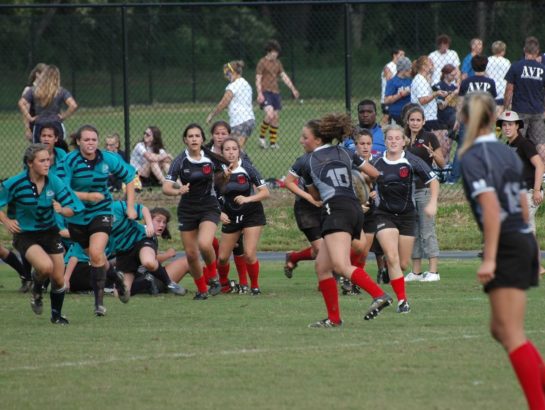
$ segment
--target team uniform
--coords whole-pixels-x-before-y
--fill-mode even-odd
[[[222,188],[223,206],[223,212],[227,214],[231,222],[228,224],[222,224],[222,232],[227,234],[241,231],[245,228],[256,226],[264,226],[266,223],[265,213],[261,202],[252,202],[240,205],[236,203],[234,199],[239,195],[248,196],[252,195],[254,185],[258,188],[266,185],[259,173],[250,163],[243,160],[239,160],[237,168],[234,169]]]
[[[388,160],[385,155],[374,161],[373,165],[381,174],[376,182],[376,209],[375,213],[376,223],[376,232],[390,228],[398,229],[400,235],[409,236],[415,236],[416,209],[414,199],[414,193],[416,178],[419,177],[427,185],[437,177],[434,171],[420,158],[410,152],[404,151],[400,159],[394,161]]]
[[[294,213],[298,229],[303,232],[309,242],[313,242],[321,238],[321,208],[315,206],[306,200],[298,196],[296,196],[294,204]],[[302,173],[305,168],[309,158],[310,158],[310,154],[305,154],[297,159],[289,171],[294,176],[298,179],[298,187],[307,192],[305,182],[302,177]]]
[[[106,151],[97,150],[95,160],[89,160],[83,157],[78,149],[68,154],[64,161],[65,181],[75,192],[97,192],[105,196],[103,200],[96,202],[83,201],[85,207],[84,211],[68,219],[68,227],[72,240],[78,242],[86,250],[89,246],[89,237],[94,233],[99,232],[110,233],[112,221],[112,197],[108,188],[109,175],[112,174],[128,185],[135,177],[135,169],[124,161],[119,155]]]
[[[175,182],[179,179],[182,184],[190,184],[189,192],[182,195],[178,205],[177,212],[180,231],[190,231],[198,229],[200,223],[206,221],[210,221],[217,225],[220,219],[220,210],[214,187],[214,173],[222,170],[221,164],[214,159],[207,157],[202,150],[200,160],[192,159],[186,149],[182,154],[175,158],[166,177],[167,181]]]
[[[537,243],[529,227],[523,219],[520,203],[520,194],[525,192],[525,183],[523,173],[523,164],[513,151],[499,142],[493,133],[478,138],[473,146],[466,152],[461,161],[464,190],[479,228],[483,231],[483,216],[476,197],[485,192],[495,192],[501,208],[501,228],[497,252],[495,277],[484,286],[484,291],[488,292],[495,288],[506,287],[525,289],[538,284],[538,274],[539,268]]]

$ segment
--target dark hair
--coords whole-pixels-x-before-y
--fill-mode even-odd
[[[157,215],[161,215],[165,217],[166,219],[166,225],[164,230],[161,235],[162,240],[163,239],[171,239],[172,237],[169,231],[168,226],[169,221],[170,223],[171,216],[170,212],[165,208],[160,207],[156,207],[152,209],[151,208],[150,213],[152,218]]]
[[[406,119],[408,111],[415,107],[420,107],[419,104],[415,103],[407,103],[402,109],[401,114],[401,118],[402,124],[399,125],[404,126],[405,126]]]
[[[373,100],[369,99],[365,99],[361,101],[360,101],[357,106],[358,112],[360,108],[360,107],[364,105],[372,105],[374,109],[375,113],[376,111],[376,104]]]
[[[309,120],[305,125],[306,128],[310,129],[311,132],[315,138],[322,138],[320,134],[320,120],[316,119],[312,119],[314,120]]]
[[[152,152],[156,154],[159,154],[161,149],[164,149],[164,146],[162,138],[162,134],[160,130],[157,126],[151,126],[151,125],[146,128],[151,131],[153,138],[151,146]]]
[[[78,129],[75,134],[73,134],[75,141],[79,141],[80,140],[82,136],[82,132],[87,131],[95,132],[97,134],[97,138],[99,136],[99,132],[98,132],[97,128],[92,125],[88,124],[85,124]]]
[[[211,127],[210,132],[212,134],[215,132],[216,128],[222,126],[226,128],[229,134],[231,134],[231,127],[229,123],[225,121],[221,120],[214,122]]]
[[[49,129],[53,130],[55,137],[59,138],[60,136],[60,131],[57,125],[57,124],[51,122],[47,122],[49,123],[45,123],[42,127],[41,125],[40,136],[43,129]]]
[[[189,130],[193,128],[196,128],[200,130],[203,140],[203,142],[206,141],[205,133],[204,130],[199,124],[195,123],[189,123],[191,124],[187,125],[183,132],[182,136],[184,140],[186,138]]]
[[[354,133],[354,137],[353,138],[356,143],[358,141],[360,137],[365,136],[369,136],[371,139],[372,141],[373,137],[372,133],[369,129],[365,128],[361,128],[357,127]]]
[[[238,139],[237,139],[233,137],[227,137],[223,142],[221,146],[221,149],[223,153],[223,148],[226,142],[235,142],[238,147],[240,153],[241,147],[239,142]],[[240,154],[239,155],[239,160],[240,158]]]
[[[222,156],[211,151],[211,149],[203,143],[206,141],[205,136],[204,130],[199,124],[195,123],[191,123],[184,129],[183,134],[183,139],[185,139],[189,130],[193,128],[196,128],[200,130],[203,140],[202,149],[205,154],[209,157],[214,159],[219,162],[226,165],[230,165],[229,161],[228,161]]]
[[[486,71],[487,63],[488,65],[488,59],[486,56],[480,55],[475,55],[471,60],[471,65],[472,69],[476,72],[482,72]]]
[[[276,51],[279,55],[281,52],[281,47],[278,41],[276,40],[272,39],[268,41],[265,47],[265,52],[268,53],[272,51]]]
[[[540,48],[539,41],[536,37],[532,36],[526,38],[524,46],[524,51],[526,54],[535,55],[539,54]]]
[[[451,43],[451,37],[445,34],[440,34],[436,39],[436,45],[439,46],[443,44],[447,44],[450,45]]]
[[[412,114],[417,112],[421,114],[424,123],[425,121],[425,114],[423,109],[420,105],[416,104],[416,105],[409,108],[404,112],[402,113],[404,132],[409,138],[411,136],[411,132],[408,124],[408,120],[409,118]]]
[[[353,134],[353,128],[350,115],[345,113],[337,114],[333,113],[331,114],[327,114],[319,120],[319,135],[317,135],[322,141],[325,144],[331,143],[335,140],[341,142],[344,136],[351,135]]]
[[[395,48],[391,50],[393,51],[391,53],[392,57],[393,55],[397,55],[402,51],[404,50],[400,48]]]

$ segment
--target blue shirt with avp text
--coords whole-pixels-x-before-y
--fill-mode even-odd
[[[523,59],[511,65],[511,66],[505,77],[506,81],[514,86],[512,105],[512,110],[519,113],[532,114],[541,114],[544,112],[545,88],[545,66],[534,60]]]

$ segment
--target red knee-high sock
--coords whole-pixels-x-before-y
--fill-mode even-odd
[[[356,268],[352,273],[350,280],[352,281],[352,283],[358,286],[369,294],[374,298],[377,298],[385,293],[370,277],[364,270],[360,268]]]
[[[214,236],[212,244],[215,254],[215,259],[217,259],[219,254],[218,252],[219,250],[219,242],[217,238],[215,237]]]
[[[355,251],[351,249],[350,253],[350,257],[351,265],[359,268],[363,269],[363,264],[362,266],[361,260],[363,255],[360,253],[353,252]]]
[[[244,256],[236,255],[234,255],[234,260],[238,275],[239,279],[239,284],[242,286],[248,286],[247,269],[247,268]]]
[[[251,288],[259,288],[258,278],[259,274],[259,261],[256,261],[256,262],[252,264],[246,263],[248,274],[250,278]]]
[[[526,397],[530,409],[545,409],[545,395],[542,388],[539,361],[535,355],[535,351],[530,342],[526,342],[511,352],[509,354],[510,361]]]
[[[540,370],[541,378],[541,382],[544,392],[545,390],[545,364],[539,351],[532,342],[528,340],[528,343],[532,349],[536,358],[538,361]]]
[[[207,265],[208,273],[210,279],[212,279],[212,280],[217,278],[217,263],[215,258],[211,263]]]
[[[397,297],[398,301],[406,300],[405,283],[404,277],[403,276],[399,278],[394,280],[391,280],[391,285]]]
[[[289,261],[295,264],[302,260],[313,260],[314,258],[312,254],[312,247],[308,247],[299,251],[295,251],[290,253],[289,257]]]
[[[319,290],[321,291],[326,307],[328,314],[329,320],[337,324],[341,322],[338,295],[337,285],[334,277],[319,281]]]
[[[204,275],[201,275],[198,279],[194,279],[194,281],[197,287],[198,292],[201,293],[206,293],[207,291],[207,285],[206,280]]]
[[[217,265],[218,270],[220,279],[220,283],[223,287],[224,286],[229,284],[229,279],[228,279],[230,267],[230,263],[228,263],[224,265]]]

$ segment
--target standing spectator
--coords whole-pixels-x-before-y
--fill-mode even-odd
[[[492,56],[488,58],[488,64],[486,68],[486,72],[489,77],[495,81],[497,92],[496,104],[498,113],[501,113],[503,110],[505,90],[506,90],[506,83],[505,77],[511,65],[510,61],[505,57],[506,45],[503,41],[496,41],[491,45]]]
[[[381,101],[382,119],[381,124],[384,125],[390,123],[390,117],[389,104],[385,102],[386,90],[387,82],[391,80],[396,74],[398,70],[397,67],[397,63],[399,59],[405,56],[405,54],[403,50],[396,48],[392,52],[392,61],[385,65],[381,73]]]
[[[279,76],[282,80],[291,91],[295,99],[299,99],[299,92],[295,87],[289,77],[285,72],[282,64],[278,59],[281,49],[280,44],[275,40],[270,40],[267,44],[265,48],[266,55],[258,63],[256,70],[256,79],[257,101],[266,114],[260,129],[260,144],[261,148],[266,148],[266,135],[268,130],[269,136],[270,148],[280,148],[276,142],[279,124],[279,114],[282,107],[280,93],[278,85],[278,78]]]
[[[521,131],[522,135],[530,139],[534,144],[541,158],[545,161],[545,125],[543,120],[545,93],[545,66],[537,61],[536,61],[540,54],[539,41],[534,37],[528,37],[525,42],[524,49],[524,58],[511,66],[505,77],[507,84],[504,99],[504,109],[507,110],[511,109],[517,113],[526,126]]]
[[[450,64],[454,66],[458,69],[460,65],[460,60],[456,51],[449,49],[451,42],[451,40],[449,36],[445,34],[440,34],[436,40],[437,50],[429,54],[429,57],[432,63],[432,73],[431,84],[435,84],[439,82],[442,68],[447,64]]]
[[[61,86],[60,70],[55,66],[50,64],[38,79],[36,86],[26,91],[19,101],[19,108],[25,119],[31,124],[33,123],[32,134],[33,142],[38,142],[41,128],[44,123],[55,123],[61,131],[60,139],[64,139],[65,135],[63,121],[73,114],[76,110],[78,106],[75,100],[69,92]],[[67,108],[63,113],[61,110],[63,104],[66,104]],[[34,109],[33,113],[30,112]]]
[[[468,77],[475,75],[475,73],[471,65],[472,58],[476,56],[481,54],[483,50],[483,43],[481,39],[477,38],[473,38],[470,42],[470,52],[464,59],[462,63],[461,72],[462,73],[461,78],[463,80]]]
[[[385,93],[384,102],[388,107],[389,117],[397,124],[401,124],[401,113],[404,106],[410,102],[410,90],[412,81],[411,74],[411,62],[408,58],[403,56],[397,60],[396,67],[396,73],[394,77],[387,81]]]
[[[228,108],[231,129],[231,136],[238,139],[241,147],[243,149],[247,139],[252,133],[255,126],[255,118],[252,105],[252,89],[248,82],[242,76],[242,71],[244,67],[244,62],[239,60],[226,63],[223,68],[224,74],[229,83],[221,100],[211,113],[207,117],[206,121],[208,125],[215,116],[228,106]]]
[[[30,90],[37,85],[38,80],[47,67],[46,63],[38,63],[32,70],[29,75],[28,81],[21,95],[21,99],[25,94],[26,92]],[[32,131],[34,123],[29,121],[27,117],[23,115],[23,121],[26,139],[30,142],[32,141]],[[31,116],[35,116],[35,110],[33,106],[29,106],[28,109]]]
[[[114,133],[105,137],[105,150],[118,154],[125,162],[129,162],[127,160],[126,153],[120,149],[120,137],[118,133]],[[108,180],[108,186],[111,190],[116,191],[120,191],[122,188],[122,181],[113,175],[111,173]]]
[[[437,101],[438,105],[438,121],[444,125],[447,129],[449,138],[452,138],[456,122],[456,118],[458,97],[458,87],[456,79],[458,71],[453,65],[448,64],[443,67],[440,82],[432,86],[432,89],[442,90],[449,94],[445,97],[438,97]],[[449,157],[444,159],[449,163]]]
[[[144,132],[143,138],[141,142],[137,143],[131,154],[130,161],[131,165],[137,170],[140,179],[149,181],[152,175],[153,175],[161,186],[165,181],[165,174],[168,173],[172,160],[172,156],[165,151],[161,132],[159,128],[155,126],[148,126]]]
[[[438,120],[438,108],[436,98],[441,97],[445,98],[449,94],[445,91],[439,90],[433,90],[430,84],[430,77],[433,67],[431,59],[426,56],[420,56],[413,64],[413,80],[411,86],[411,102],[419,104],[422,107],[426,121],[424,127],[426,131],[434,132],[438,138],[442,148],[443,158],[449,158],[450,154],[451,142],[447,136],[444,125],[440,124]]]
[[[375,156],[380,156],[385,150],[384,135],[381,127],[376,123],[376,105],[374,101],[369,99],[361,100],[357,106],[358,112],[358,117],[359,127],[367,129],[372,132],[373,138],[372,154]]]

